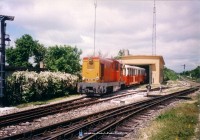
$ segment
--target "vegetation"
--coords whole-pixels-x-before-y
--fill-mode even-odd
[[[82,52],[75,47],[67,46],[66,45],[62,46],[56,46],[58,45],[50,47],[47,50],[44,61],[47,68],[53,71],[59,71],[68,73],[75,74],[81,70],[81,66],[79,62],[80,62],[80,56]]]
[[[168,69],[169,68],[164,67],[164,81],[173,80],[177,80],[178,79],[178,75],[172,70]]]
[[[73,93],[76,88],[77,80],[78,82],[78,77],[70,74],[58,72],[42,72],[38,74],[39,73],[33,72],[22,71],[20,72],[16,72],[11,75],[13,76],[8,77],[6,83],[7,86],[6,91],[5,98],[7,105],[14,105],[22,103],[28,103],[26,102],[45,100],[53,98],[67,95],[71,93]]]
[[[115,59],[119,59],[123,56],[125,56],[125,50],[124,49],[120,49],[117,56],[114,57]]]
[[[150,139],[155,140],[186,140],[191,138],[195,133],[195,129],[196,125],[198,122],[198,117],[199,111],[198,107],[200,104],[200,96],[198,96],[198,102],[196,102],[184,104],[176,108],[174,108],[158,116],[156,120],[157,126],[157,128],[153,128],[157,130],[157,132],[155,133],[153,133]]]
[[[48,47],[47,49],[41,44],[37,41],[33,39],[30,35],[26,34],[20,38],[15,41],[15,46],[17,47],[11,47],[6,49],[6,62],[10,65],[8,66],[21,67],[33,67],[32,63],[29,62],[30,57],[34,58],[34,63],[36,63],[35,67],[39,68],[39,65],[40,61],[44,61],[44,64],[49,70],[54,71],[59,71],[68,73],[75,74],[79,73],[81,68],[80,61],[80,55],[82,54],[81,50],[78,50],[77,47],[65,46],[67,45],[61,46],[57,46]]]
[[[50,99],[39,101],[37,101],[25,103],[20,104],[16,106],[18,108],[22,108],[35,105],[42,105],[47,104],[53,102],[59,101],[62,100],[67,100],[65,99],[70,100],[80,96],[80,94],[74,94],[72,95],[68,95],[56,98]]]
[[[7,78],[6,83],[6,91],[5,102],[10,105],[14,105],[22,103],[27,103],[27,102],[44,100],[67,95],[74,90],[78,80],[78,77],[70,74],[75,74],[80,76],[81,65],[80,64],[80,56],[82,52],[75,47],[67,46],[66,45],[62,46],[54,46],[46,48],[41,44],[37,41],[33,39],[30,35],[26,34],[20,38],[15,41],[15,47],[11,47],[6,49],[6,61],[10,66],[17,67],[24,67],[28,68],[33,67],[33,63],[36,63],[35,67],[39,69],[39,64],[42,60],[46,68],[54,72],[43,72],[39,73],[31,72],[16,72],[11,76]],[[32,56],[34,62],[30,64],[29,60]]]
[[[32,67],[32,65],[29,61],[30,56],[31,57],[35,57],[35,62],[37,63],[37,67],[39,65],[39,61],[40,61],[44,58],[45,52],[45,47],[42,45],[37,42],[39,41],[33,40],[33,39],[30,35],[26,34],[20,38],[15,41],[16,48],[12,47],[6,49],[6,56],[7,62],[10,66],[21,67]]]
[[[187,71],[180,73],[182,76],[186,76],[193,79],[194,80],[196,80],[200,82],[200,66],[199,66],[193,70],[189,71]]]
[[[34,63],[36,63],[35,67],[38,68],[39,68],[39,65],[42,60],[43,62],[47,49],[43,46],[45,45],[39,44],[38,43],[36,50],[35,48],[33,52],[34,56]]]

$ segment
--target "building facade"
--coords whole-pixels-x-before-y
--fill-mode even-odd
[[[127,55],[129,56],[125,56],[121,57],[120,61],[125,64],[137,66],[145,68],[147,73],[148,83],[151,84],[161,84],[163,82],[164,76],[164,71],[163,73],[165,63],[163,57],[161,56],[144,55]]]

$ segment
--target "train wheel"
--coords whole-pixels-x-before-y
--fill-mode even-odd
[[[113,91],[113,86],[109,86],[111,87],[107,87],[107,93],[112,93]]]

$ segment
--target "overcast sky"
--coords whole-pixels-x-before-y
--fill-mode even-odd
[[[0,0],[0,14],[15,16],[15,21],[7,21],[7,33],[9,34],[12,41],[10,45],[14,47],[14,41],[18,38],[25,34],[29,34],[36,40],[45,45],[45,47],[56,45],[67,45],[76,46],[83,51],[82,57],[93,54],[94,19],[94,0]],[[96,41],[96,52],[101,51],[104,55],[111,56],[116,56],[120,49],[128,49],[132,55],[152,55],[152,35],[153,13],[153,0],[97,0]],[[167,67],[176,71],[179,72],[183,71],[183,64],[186,64],[186,70],[190,70],[195,68],[200,65],[200,0],[161,0],[156,2],[157,46],[155,55],[162,55]]]

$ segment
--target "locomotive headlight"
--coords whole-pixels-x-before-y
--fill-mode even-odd
[[[83,82],[85,79],[85,77],[82,77]]]
[[[99,80],[99,77],[96,77],[96,80]]]

